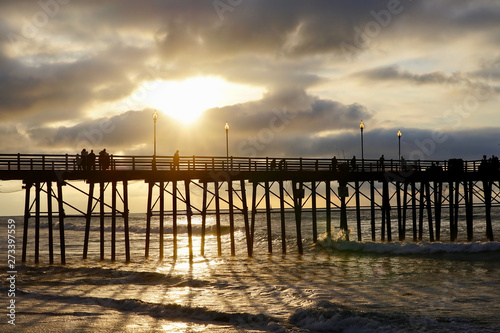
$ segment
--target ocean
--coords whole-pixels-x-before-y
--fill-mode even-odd
[[[49,265],[47,221],[41,220],[40,264],[34,264],[34,218],[30,219],[27,263],[21,264],[23,217],[2,217],[0,223],[2,239],[0,246],[3,274],[8,277],[15,271],[15,295],[11,295],[12,280],[3,279],[1,286],[3,315],[0,331],[33,332],[377,332],[500,332],[500,242],[485,242],[484,217],[477,211],[473,242],[465,242],[465,219],[461,215],[458,241],[450,244],[447,226],[443,226],[442,242],[412,242],[411,218],[408,223],[407,241],[371,242],[368,211],[362,211],[363,241],[356,241],[355,215],[349,211],[350,238],[340,231],[338,213],[333,214],[332,237],[326,238],[325,215],[318,216],[319,242],[312,243],[311,215],[304,212],[302,224],[304,255],[297,254],[294,213],[287,213],[287,254],[281,254],[281,236],[279,214],[273,214],[273,254],[268,253],[265,213],[257,215],[253,258],[247,257],[244,225],[241,216],[237,216],[235,237],[236,255],[231,257],[228,216],[222,218],[222,256],[218,256],[214,217],[208,217],[205,255],[200,256],[201,218],[193,216],[193,231],[194,257],[190,261],[185,217],[179,217],[178,258],[173,259],[172,222],[168,216],[165,225],[165,258],[159,261],[158,217],[153,217],[150,256],[145,260],[146,214],[131,214],[130,221],[131,263],[125,263],[124,231],[122,220],[118,219],[116,261],[110,261],[111,221],[106,219],[105,260],[99,261],[99,219],[92,220],[88,258],[82,261],[85,218],[69,218],[65,219],[66,265],[60,265],[58,224],[54,221],[55,265]],[[15,224],[15,266],[7,267],[8,224]],[[496,237],[500,236],[500,214],[495,213],[493,230]],[[14,323],[12,317],[11,300],[15,300]],[[397,232],[394,225],[393,239],[397,239]]]

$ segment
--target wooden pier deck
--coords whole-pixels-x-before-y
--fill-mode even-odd
[[[302,254],[302,213],[312,214],[313,242],[317,241],[317,216],[321,212],[326,214],[326,232],[331,236],[332,212],[340,212],[340,228],[346,230],[355,222],[357,232],[356,239],[362,242],[361,209],[369,210],[371,218],[370,228],[371,240],[375,241],[377,228],[382,241],[393,241],[391,209],[397,208],[397,240],[404,241],[407,236],[407,216],[411,216],[412,241],[423,240],[425,230],[429,241],[441,240],[441,229],[447,227],[451,242],[458,238],[459,209],[465,209],[465,219],[468,241],[474,240],[474,211],[479,207],[484,208],[487,240],[494,241],[490,209],[500,204],[500,172],[495,161],[465,161],[458,159],[443,161],[351,160],[319,158],[299,158],[182,156],[176,161],[173,156],[111,156],[107,171],[97,160],[91,167],[79,166],[75,155],[0,154],[0,180],[23,180],[25,192],[24,228],[22,261],[26,261],[29,222],[33,214],[35,221],[35,263],[39,260],[40,218],[47,218],[49,229],[49,249],[50,263],[54,261],[52,224],[55,217],[59,220],[61,263],[65,264],[64,227],[65,209],[70,208],[86,220],[83,258],[87,258],[91,217],[99,217],[101,256],[104,260],[104,243],[105,217],[111,217],[112,243],[111,259],[115,260],[116,218],[122,218],[125,232],[126,261],[130,261],[128,182],[142,180],[149,185],[147,192],[145,257],[150,256],[151,217],[159,216],[159,258],[164,257],[164,223],[166,215],[173,218],[174,258],[177,254],[177,217],[186,215],[190,256],[193,257],[191,217],[200,214],[202,221],[201,252],[204,252],[206,215],[214,214],[216,218],[218,255],[221,255],[221,214],[229,214],[231,255],[235,254],[234,229],[234,216],[241,214],[245,223],[246,247],[249,256],[253,255],[256,214],[266,214],[268,235],[268,252],[273,253],[271,234],[273,212],[279,213],[282,236],[281,253],[287,253],[285,211],[293,209],[298,252]],[[63,199],[63,190],[67,185],[86,195],[88,205],[80,207]],[[46,196],[47,212],[43,214],[40,206],[42,192]],[[355,210],[356,221],[347,221],[347,210]],[[201,204],[191,199],[193,191],[201,192]],[[84,180],[88,189],[78,188],[72,183]],[[449,222],[442,221],[442,211],[448,209]],[[105,201],[105,191],[111,191],[111,204]],[[423,226],[425,212],[427,216],[427,226]]]

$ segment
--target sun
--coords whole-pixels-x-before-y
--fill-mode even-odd
[[[179,81],[169,81],[159,80],[151,82],[146,89],[141,102],[142,106],[156,109],[184,123],[190,123],[200,116],[206,110],[215,107],[220,107],[224,106],[256,99],[262,96],[263,90],[255,87],[245,85],[230,83],[218,77],[194,77]]]

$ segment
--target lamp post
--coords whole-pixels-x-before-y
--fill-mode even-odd
[[[152,116],[154,121],[154,156],[156,156],[156,122],[158,118],[158,114],[156,110],[155,110]]]
[[[362,167],[364,170],[364,152],[363,135],[363,131],[365,126],[362,120],[361,121],[359,125],[359,126],[361,133],[361,143],[362,163]]]
[[[225,127],[226,137],[226,152],[227,162],[229,166],[229,161],[228,144],[228,138],[229,126],[227,122],[226,122],[225,126],[224,129]]]
[[[401,158],[401,138],[402,134],[400,130],[399,129],[397,134],[398,138],[398,159],[400,162]]]

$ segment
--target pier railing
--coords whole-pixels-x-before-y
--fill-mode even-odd
[[[448,171],[453,160],[442,161],[438,160],[403,160],[357,159],[305,158],[242,157],[200,156],[180,156],[177,166],[173,156],[150,156],[110,155],[109,170],[152,170],[167,171],[171,170],[192,171],[228,170],[233,171],[325,171],[342,170],[355,172],[399,171],[404,170],[425,171],[432,167],[439,168],[444,171]],[[77,156],[68,154],[0,154],[0,170],[53,170],[74,171],[86,168],[78,165]],[[478,160],[468,161],[459,160],[460,169],[466,172],[478,172],[482,161]],[[95,162],[89,169],[96,170],[102,169],[97,155]]]

